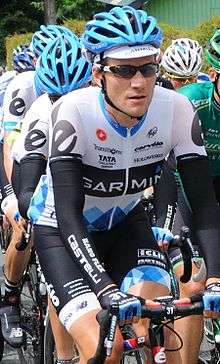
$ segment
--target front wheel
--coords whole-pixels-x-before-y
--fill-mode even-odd
[[[23,330],[25,338],[24,344],[21,348],[17,350],[20,362],[20,363],[25,364],[44,364],[43,356],[44,350],[43,346],[44,344],[44,307],[43,302],[37,302],[39,301],[36,296],[38,295],[37,288],[33,279],[32,274],[32,270],[37,269],[34,265],[29,267],[23,278],[21,294],[21,302],[20,306],[21,310],[21,326]]]

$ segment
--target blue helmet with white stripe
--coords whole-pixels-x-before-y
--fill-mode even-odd
[[[82,39],[86,54],[93,62],[95,55],[100,55],[113,48],[117,48],[123,46],[150,45],[158,49],[162,42],[163,35],[161,29],[157,26],[157,21],[154,17],[150,16],[144,10],[137,10],[129,6],[122,7],[115,7],[109,12],[102,12],[95,15],[93,20],[89,21],[86,26]]]
[[[63,35],[55,39],[48,44],[43,51],[37,62],[35,76],[35,82],[38,93],[46,92],[49,94],[65,94],[86,84],[91,78],[91,64],[82,56],[80,43],[78,37],[73,34],[72,36],[67,35]]]
[[[35,32],[32,37],[32,40],[30,46],[36,57],[40,57],[39,56],[50,41],[62,35],[66,35],[73,36],[73,32],[69,29],[63,26],[55,25],[49,24],[51,25],[44,26],[46,25],[40,25],[40,30]]]
[[[20,73],[20,72],[29,71],[35,70],[35,57],[33,53],[30,49],[30,47],[26,44],[21,44],[14,49],[13,48],[12,61],[12,65],[14,70]]]
[[[35,70],[35,57],[33,53],[29,50],[26,50],[16,55],[13,55],[13,63],[12,61],[13,69],[19,73],[27,71],[31,71]]]

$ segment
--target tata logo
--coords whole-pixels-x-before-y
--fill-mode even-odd
[[[105,141],[107,139],[107,135],[105,131],[102,129],[97,129],[96,131],[96,135],[99,140],[101,141]]]
[[[113,156],[108,156],[99,154],[99,163],[101,166],[110,168],[116,164],[116,158]]]
[[[152,128],[152,130],[151,128],[147,134],[148,137],[150,138],[154,137],[157,133],[158,132],[158,128],[156,126]]]

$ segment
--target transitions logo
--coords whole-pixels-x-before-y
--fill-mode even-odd
[[[104,147],[98,146],[98,145],[94,143],[95,150],[101,151],[102,152],[111,153],[113,155],[121,155],[122,153],[122,151],[117,149],[108,147]]]

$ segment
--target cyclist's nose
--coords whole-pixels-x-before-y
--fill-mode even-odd
[[[134,87],[139,87],[143,85],[143,84],[146,80],[146,79],[142,74],[140,71],[137,71],[133,77],[131,79],[131,86]]]

